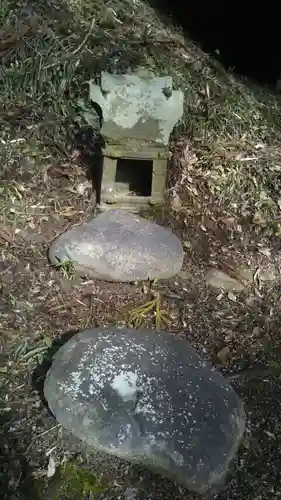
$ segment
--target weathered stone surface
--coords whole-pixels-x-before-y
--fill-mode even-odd
[[[76,335],[57,352],[45,382],[44,393],[53,414],[64,427],[93,448],[147,467],[178,482],[191,490],[201,493],[214,491],[223,483],[229,464],[235,453],[243,435],[245,420],[243,406],[238,397],[226,380],[210,368],[185,341],[165,332],[111,328],[85,330]]]
[[[119,210],[112,210],[101,214],[96,218],[80,226],[75,227],[64,233],[54,241],[49,251],[49,260],[55,265],[62,261],[72,260],[76,266],[78,271],[91,277],[111,281],[122,281],[127,282],[157,278],[169,278],[181,270],[183,259],[183,250],[180,240],[171,231],[141,217]]]
[[[216,289],[223,290],[227,292],[235,292],[239,293],[247,287],[253,283],[254,277],[258,267],[258,276],[261,281],[273,281],[276,277],[276,273],[275,266],[268,264],[267,266],[259,267],[258,266],[252,268],[246,267],[239,267],[237,270],[237,275],[238,279],[233,278],[226,273],[218,269],[212,268],[206,273],[205,279],[207,284],[212,287]]]
[[[206,273],[206,283],[210,286],[214,288],[219,289],[230,292],[234,291],[239,293],[245,288],[242,283],[220,270],[212,268]]]
[[[101,131],[104,136],[116,140],[134,138],[167,145],[174,126],[182,117],[184,96],[182,90],[173,90],[172,78],[168,76],[157,77],[152,74],[143,76],[139,74],[118,75],[102,72],[100,86],[90,82],[90,99],[99,105],[102,111],[103,121]]]

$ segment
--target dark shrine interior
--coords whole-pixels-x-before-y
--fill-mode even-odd
[[[246,0],[242,3],[237,0],[224,1],[218,0],[194,0],[190,1],[178,0],[148,0],[151,6],[157,9],[160,16],[170,17],[174,23],[184,30],[186,37],[200,45],[203,50],[218,59],[226,69],[230,69],[242,77],[246,77],[263,85],[275,87],[276,83],[280,76],[281,70],[281,2]]]
[[[117,161],[117,165],[115,181],[116,184],[123,183],[128,186],[128,191],[134,193],[138,196],[145,196],[149,197],[152,193],[152,183],[153,161],[148,160],[130,159],[126,159],[122,158]]]

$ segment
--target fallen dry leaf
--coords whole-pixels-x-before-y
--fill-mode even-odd
[[[56,469],[56,464],[54,458],[51,456],[50,455],[47,471],[47,477],[50,478],[55,475]]]
[[[0,227],[0,238],[9,243],[12,243],[13,242],[13,238],[12,236],[7,230]]]
[[[237,300],[237,298],[235,294],[231,292],[228,292],[228,299],[233,302],[236,302]]]
[[[225,364],[227,361],[229,354],[230,350],[228,346],[224,346],[217,354],[217,357],[220,362],[220,363]]]
[[[260,249],[259,247],[258,252],[265,256],[269,258],[271,257],[271,249],[267,247],[263,247],[261,248]]]
[[[171,201],[171,205],[172,209],[176,212],[178,212],[182,210],[182,206],[180,198],[178,194],[175,194],[172,200]]]

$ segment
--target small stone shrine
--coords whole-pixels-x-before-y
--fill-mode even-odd
[[[102,118],[101,133],[105,142],[105,146],[103,150],[103,173],[101,187],[101,197],[100,210],[113,208],[127,209],[132,212],[137,212],[151,205],[163,205],[166,178],[169,137],[175,125],[182,117],[184,96],[181,90],[172,90],[172,78],[168,76],[156,77],[151,71],[143,70],[135,74],[117,75],[102,72],[100,86],[90,82],[90,99],[99,107]]]

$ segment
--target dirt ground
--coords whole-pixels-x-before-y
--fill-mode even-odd
[[[32,176],[26,182],[20,168],[2,180],[9,186],[6,202],[7,209],[1,220],[1,413],[3,440],[4,481],[7,489],[5,498],[30,498],[19,493],[21,484],[25,484],[27,469],[36,478],[46,477],[50,451],[59,464],[66,457],[77,457],[79,446],[69,447],[61,437],[61,429],[48,413],[40,398],[40,376],[37,372],[53,342],[84,328],[115,323],[130,324],[130,311],[151,299],[151,294],[159,293],[165,320],[162,327],[184,337],[199,353],[207,358],[228,376],[242,369],[242,376],[233,382],[245,402],[249,419],[245,441],[240,450],[238,460],[230,474],[226,489],[219,496],[219,500],[240,498],[252,500],[268,498],[277,499],[280,495],[280,426],[278,418],[280,406],[280,376],[264,372],[265,368],[278,369],[280,344],[279,326],[280,322],[279,289],[278,282],[265,287],[256,283],[240,294],[223,294],[208,288],[204,281],[205,272],[214,261],[222,268],[222,262],[241,262],[249,258],[256,242],[248,235],[248,250],[243,249],[244,233],[236,242],[231,232],[206,229],[206,214],[194,214],[183,221],[179,213],[168,208],[156,216],[157,221],[173,228],[183,241],[185,248],[185,265],[180,275],[166,282],[147,284],[113,284],[81,279],[63,269],[54,269],[48,264],[47,250],[54,237],[74,223],[78,223],[92,216],[94,207],[91,196],[78,194],[77,187],[85,182],[84,167],[76,163],[33,166]],[[125,478],[130,488],[139,488],[140,475],[129,469],[123,477],[119,467],[114,464],[108,468],[114,475],[113,486],[105,498],[119,498]],[[152,477],[145,498],[169,498],[190,499],[191,495],[179,489],[176,497],[174,487]],[[143,318],[146,326],[155,326],[153,311]],[[256,371],[243,372],[252,365],[257,366]],[[185,203],[191,203],[187,195]]]
[[[281,496],[281,427],[279,423],[281,356],[280,318],[280,198],[280,99],[254,86],[247,86],[227,74],[176,30],[164,24],[152,9],[142,2],[111,1],[109,9],[103,0],[33,2],[29,0],[15,0],[12,5],[6,0],[0,5],[1,55],[0,81],[6,85],[1,89],[0,122],[0,393],[0,479],[4,499],[23,500],[42,498],[41,483],[46,481],[50,457],[59,465],[72,459],[86,463],[107,486],[92,497],[98,500],[137,499],[196,500],[194,496],[171,483],[137,468],[98,456],[92,457],[73,438],[64,435],[42,402],[42,383],[55,349],[61,340],[87,327],[114,324],[134,326],[131,313],[136,307],[144,325],[166,329],[183,338],[229,378],[245,403],[248,420],[245,438],[229,474],[225,489],[217,495],[217,500],[278,500]],[[73,124],[76,98],[88,78],[115,61],[116,51],[123,53],[118,71],[128,71],[141,63],[154,69],[157,74],[172,74],[176,86],[184,89],[186,105],[184,118],[173,139],[166,200],[164,210],[145,215],[170,228],[181,238],[185,252],[184,267],[179,275],[165,282],[118,284],[82,279],[66,267],[55,269],[48,264],[47,251],[53,239],[64,230],[93,216],[95,207],[85,165],[66,148]],[[238,269],[246,264],[253,272],[253,278],[241,293],[228,293],[206,286],[205,275],[211,266],[239,279]],[[145,314],[144,304],[156,297],[160,302],[162,314],[157,318],[153,307]],[[277,269],[276,279],[264,282],[259,271],[273,265]],[[149,24],[149,33],[143,33],[144,24]],[[43,498],[54,498],[49,491]]]

